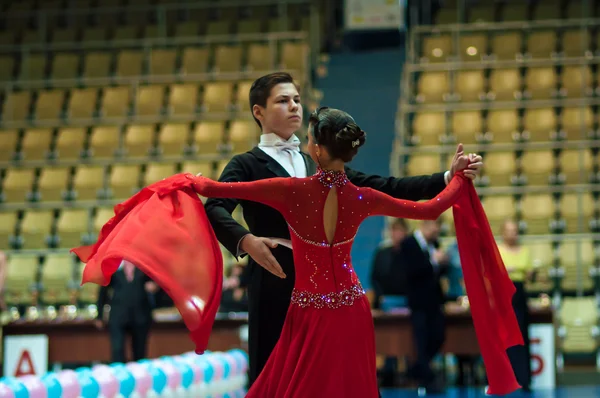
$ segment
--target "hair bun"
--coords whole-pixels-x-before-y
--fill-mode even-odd
[[[353,123],[348,123],[345,127],[338,131],[335,137],[340,142],[348,143],[353,148],[357,148],[361,146],[365,143],[366,138],[366,134],[357,124]]]

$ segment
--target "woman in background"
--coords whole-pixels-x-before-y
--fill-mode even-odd
[[[510,277],[514,284],[516,289],[512,303],[519,325],[524,342],[524,346],[515,346],[511,347],[507,350],[516,378],[521,385],[524,391],[529,391],[531,382],[531,361],[529,335],[528,331],[529,325],[529,314],[527,302],[527,294],[525,288],[525,282],[532,277],[532,261],[530,252],[528,248],[520,244],[519,239],[519,232],[517,223],[511,220],[506,220],[502,227],[502,242],[498,246],[502,258]]]

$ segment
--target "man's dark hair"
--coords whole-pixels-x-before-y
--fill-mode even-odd
[[[260,122],[253,114],[253,106],[257,105],[265,107],[268,99],[271,93],[272,88],[281,83],[294,83],[298,92],[300,89],[290,74],[285,72],[275,72],[263,76],[255,80],[250,88],[249,97],[250,110],[254,119],[262,130],[262,126]]]

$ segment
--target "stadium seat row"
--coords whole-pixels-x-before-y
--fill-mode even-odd
[[[224,118],[218,114],[240,111],[247,117],[249,113],[249,91],[252,81],[245,81],[238,84],[227,82],[212,82],[201,85],[194,83],[163,85],[117,86],[103,88],[61,89],[39,90],[40,91],[26,90],[7,92],[2,105],[1,121],[21,123],[28,121],[57,121],[62,124],[61,120],[123,119],[128,116],[145,117],[178,116],[191,117],[195,115],[215,113],[215,117]]]
[[[0,82],[27,81],[45,80],[76,79],[126,78],[148,76],[176,75],[181,76],[218,72],[269,71],[275,69],[305,70],[308,51],[306,44],[301,42],[285,41],[271,44],[267,42],[257,42],[245,44],[228,44],[197,47],[138,49],[125,49],[118,51],[92,51],[84,53],[62,51],[51,54],[47,52],[39,52],[23,53],[20,59],[14,55],[0,55]]]
[[[423,145],[434,145],[448,141],[452,136],[454,141],[470,144],[478,142],[508,143],[513,142],[544,142],[560,140],[567,140],[573,142],[579,140],[598,139],[597,124],[595,111],[589,107],[566,107],[561,109],[559,115],[554,108],[547,107],[519,110],[516,105],[514,109],[495,109],[484,112],[477,110],[470,110],[450,112],[418,111],[409,120],[413,143]]]
[[[598,182],[596,174],[598,165],[598,158],[597,154],[588,149],[574,150],[563,150],[558,153],[552,150],[535,150],[525,151],[521,153],[509,151],[496,151],[483,153],[485,158],[484,183],[493,186],[564,184],[570,185],[575,184],[587,184],[593,182]],[[413,154],[406,164],[406,175],[415,175],[420,169],[422,173],[433,173],[443,169],[441,160],[439,155],[431,154]]]
[[[123,199],[129,197],[142,186],[146,186],[162,179],[173,175],[179,172],[200,173],[208,177],[217,178],[226,162],[217,163],[202,161],[187,161],[182,163],[153,163],[146,165],[124,164],[113,164],[109,166],[82,165],[77,167],[45,167],[40,169],[30,168],[10,168],[6,170],[2,183],[2,197],[4,203],[22,203],[29,200],[40,201],[50,201],[77,200],[88,201],[103,198]]]
[[[20,162],[36,162],[49,160],[60,161],[72,161],[84,158],[96,160],[118,157],[141,158],[150,156],[177,157],[184,155],[207,155],[221,153],[239,153],[247,150],[256,143],[259,130],[254,120],[234,120],[226,122],[209,121],[193,123],[166,123],[161,125],[149,124],[132,124],[125,126],[64,127],[58,129],[46,128],[25,129],[22,133],[18,130],[0,130],[0,163],[16,160]]]
[[[598,84],[595,80],[589,67],[584,65],[562,67],[560,72],[553,66],[524,68],[524,73],[516,68],[481,70],[460,70],[451,74],[446,72],[425,72],[420,75],[416,87],[415,100],[420,103],[425,103],[449,101],[469,101],[492,100],[505,101],[525,99],[541,100],[559,97],[573,98],[586,97],[593,95]]]
[[[483,22],[506,21],[517,21],[534,20],[534,21],[559,19],[563,18],[570,19],[586,18],[595,15],[600,15],[600,10],[596,7],[592,7],[590,11],[584,7],[585,3],[578,0],[567,0],[562,2],[550,0],[533,2],[513,1],[494,2],[481,1],[466,8],[467,15],[461,15],[456,7],[457,1],[452,1],[445,7],[439,10],[435,19],[435,24],[445,24],[461,22],[478,23]]]
[[[463,32],[458,38],[458,48],[454,48],[454,43],[450,34],[433,34],[422,37],[422,43],[420,55],[420,62],[445,62],[457,58],[464,61],[480,61],[492,58],[498,60],[513,60],[526,58],[537,59],[543,59],[561,57],[584,57],[600,49],[600,39],[596,38],[596,46],[591,32],[584,33],[581,29],[571,28],[561,32],[556,30],[535,30],[527,35],[522,31],[513,31],[506,29],[496,32]]]

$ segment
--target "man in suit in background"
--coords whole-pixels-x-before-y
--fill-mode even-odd
[[[416,349],[417,358],[411,369],[410,373],[428,393],[439,393],[444,390],[442,383],[435,375],[431,368],[431,360],[440,352],[445,338],[444,295],[440,282],[440,278],[448,269],[448,258],[445,252],[439,249],[438,239],[441,229],[441,219],[433,221],[423,221],[415,232],[404,240],[402,247],[403,260],[406,265],[407,297],[409,307],[411,311],[411,320]]]
[[[396,219],[389,225],[391,245],[377,248],[374,258],[371,271],[371,284],[374,294],[374,308],[380,309],[382,297],[387,295],[402,296],[406,295],[406,272],[402,265],[401,244],[407,236],[409,231],[408,225],[404,219]]]
[[[132,360],[136,361],[146,358],[148,335],[152,321],[152,310],[154,306],[154,296],[159,290],[158,286],[140,270],[128,261],[123,260],[119,269],[112,277],[108,286],[101,286],[97,303],[98,315],[95,325],[100,329],[104,329],[103,310],[105,305],[110,303],[110,310],[108,322],[108,328],[111,347],[111,362],[126,362],[125,347],[125,339],[127,334],[131,334],[132,344]],[[109,289],[112,294],[109,299]]]
[[[401,249],[403,240],[408,236],[409,230],[407,223],[404,219],[397,218],[392,221],[389,227],[391,244],[378,248],[375,254],[371,270],[371,286],[374,294],[373,303],[373,307],[385,311],[389,310],[389,305],[382,305],[385,296],[393,296],[405,298],[407,286],[406,285],[406,272]],[[396,375],[398,367],[398,358],[394,357],[386,357],[385,361],[381,374],[382,377],[381,382],[381,386],[393,387],[396,383]],[[406,305],[400,302],[393,305],[403,306]]]
[[[290,303],[294,282],[294,268],[292,251],[269,238],[290,239],[288,227],[282,215],[274,209],[255,202],[232,199],[209,198],[205,206],[208,217],[220,243],[237,258],[246,254],[250,256],[246,272],[242,280],[247,283],[249,304],[249,380],[251,385],[264,367],[280,336]],[[245,153],[235,155],[226,166],[219,178],[220,182],[234,182],[253,181],[277,177],[304,177],[313,175],[317,168],[310,156],[300,151],[300,141],[294,133],[302,127],[303,114],[299,90],[290,74],[277,72],[258,78],[251,87],[249,95],[250,109],[262,132],[258,146]],[[347,178],[357,186],[370,187],[395,197],[416,200],[431,198],[441,192],[455,171],[464,169],[467,176],[474,178],[482,165],[481,157],[464,155],[460,144],[450,170],[427,176],[406,177],[401,179],[371,176],[346,168]],[[243,215],[249,230],[234,220],[231,214],[238,205],[242,205]]]

